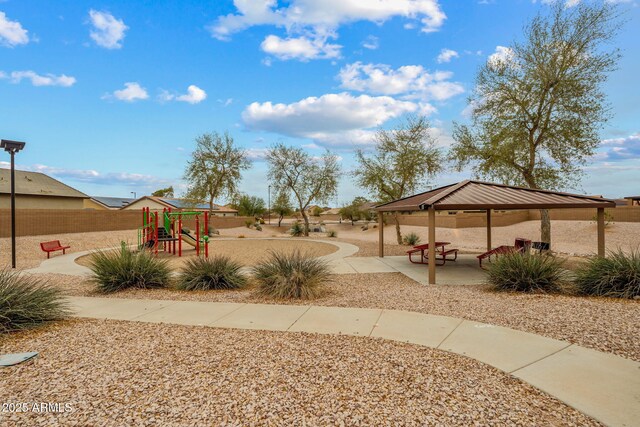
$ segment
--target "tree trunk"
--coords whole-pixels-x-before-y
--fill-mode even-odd
[[[308,237],[309,235],[310,226],[309,225],[309,219],[304,209],[303,210],[302,208],[301,213],[303,217],[305,226],[304,229],[304,236]]]
[[[540,209],[541,220],[540,218],[541,224],[541,241],[551,244],[551,227],[549,209]]]
[[[283,215],[280,215],[278,219],[278,227],[282,226],[281,225],[281,223],[283,219]]]
[[[402,237],[400,227],[399,217],[397,212],[394,212],[394,216],[396,231],[396,235],[398,244],[400,245],[404,242],[402,242]]]

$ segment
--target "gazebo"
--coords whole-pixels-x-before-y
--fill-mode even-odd
[[[461,182],[445,186],[422,193],[376,206],[375,210],[378,212],[379,232],[379,256],[384,258],[384,242],[383,213],[395,212],[428,211],[429,246],[428,253],[429,284],[435,284],[436,274],[436,252],[435,245],[436,211],[475,210],[486,211],[487,243],[487,250],[492,250],[491,237],[491,210],[559,209],[563,208],[586,209],[597,209],[597,226],[598,256],[605,256],[604,208],[615,208],[615,202],[604,198],[513,186],[470,180],[466,180]]]

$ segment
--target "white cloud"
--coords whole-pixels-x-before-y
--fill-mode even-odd
[[[107,94],[102,97],[104,99],[108,99],[115,98],[115,99],[127,102],[135,102],[133,101],[148,99],[149,96],[145,88],[141,87],[138,82],[128,82],[124,84],[125,87],[126,88],[114,91],[113,94]]]
[[[18,169],[23,170],[43,173],[61,179],[69,179],[81,182],[109,185],[119,184],[131,186],[154,187],[155,185],[168,183],[168,181],[157,177],[143,174],[120,172],[101,173],[95,170],[74,169],[51,166],[39,164],[25,166],[25,165],[16,166]],[[10,162],[0,161],[0,168],[6,169],[10,167]]]
[[[165,101],[172,101],[172,100],[190,103],[191,104],[197,104],[203,101],[207,98],[206,92],[202,89],[194,85],[189,85],[187,89],[187,93],[182,95],[175,95],[167,91],[163,91],[159,96],[160,100]]]
[[[28,31],[24,29],[19,21],[12,21],[7,18],[5,13],[0,11],[0,45],[8,47],[13,47],[20,45],[27,44],[29,41]]]
[[[266,157],[267,154],[269,150],[265,148],[250,148],[245,150],[246,155],[247,153],[247,158],[252,161],[263,161]]]
[[[297,59],[303,61],[307,61],[313,59],[327,59],[340,57],[341,46],[337,44],[332,44],[327,42],[328,36],[315,36],[311,38],[305,36],[281,38],[275,35],[268,35],[261,44],[261,48],[264,52],[274,56],[282,60]]]
[[[450,62],[453,58],[457,58],[459,57],[459,53],[457,51],[445,48],[443,48],[437,57],[436,59],[438,63],[446,63]]]
[[[33,86],[56,86],[69,87],[76,83],[76,78],[63,74],[58,76],[49,73],[44,75],[40,75],[33,71],[28,71],[14,71],[9,75],[0,72],[0,78],[10,78],[11,82],[15,84],[19,83],[24,79],[30,80]]]
[[[277,0],[233,0],[238,13],[219,17],[215,23],[209,27],[212,36],[220,40],[229,40],[231,35],[253,26],[266,25],[284,28],[287,33],[287,38],[265,39],[262,46],[265,51],[265,42],[274,49],[283,50],[288,54],[301,43],[320,39],[322,47],[326,44],[326,34],[333,34],[342,25],[359,21],[371,21],[379,24],[396,17],[408,19],[414,22],[419,21],[423,32],[437,31],[443,24],[446,16],[442,11],[438,0],[377,0],[373,1],[353,0],[292,0],[279,8]],[[322,55],[311,57],[295,54],[291,59],[311,59],[327,57]],[[339,45],[329,45],[332,56],[337,49],[339,55]],[[290,46],[281,46],[288,41]],[[326,46],[322,51],[326,51]]]
[[[379,41],[378,37],[371,35],[370,35],[362,42],[362,46],[367,49],[371,50],[375,50],[379,48]]]
[[[374,97],[366,95],[354,96],[348,93],[339,93],[306,98],[294,103],[288,104],[266,102],[262,103],[255,102],[249,105],[242,113],[243,121],[248,129],[272,132],[287,136],[308,138],[322,146],[328,146],[370,144],[372,135],[370,129],[381,125],[388,120],[398,117],[406,113],[417,112],[422,106],[412,102],[398,100],[387,96]]]
[[[462,85],[448,80],[454,75],[450,72],[438,71],[431,73],[418,65],[408,65],[393,69],[389,65],[379,64],[364,64],[357,61],[342,68],[338,76],[342,88],[363,92],[386,95],[402,95],[407,99],[421,99],[425,101],[443,101],[464,92]]]
[[[628,160],[635,160],[640,159],[640,132],[621,138],[606,139],[601,142],[601,148],[605,150],[596,155],[597,160],[619,161]]]
[[[117,19],[111,14],[107,12],[101,12],[90,9],[89,14],[91,22],[94,28],[90,33],[90,37],[100,46],[109,49],[118,49],[122,47],[122,41],[125,36],[125,32],[128,28],[121,19]]]
[[[496,46],[495,52],[488,57],[488,64],[493,67],[502,66],[508,65],[512,60],[513,62],[515,54],[511,48],[502,46]]]

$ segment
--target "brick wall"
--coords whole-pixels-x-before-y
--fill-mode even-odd
[[[16,236],[42,235],[99,231],[107,231],[135,229],[141,226],[142,216],[141,211],[135,211],[119,210],[115,211],[107,210],[102,211],[75,209],[16,209]],[[242,217],[212,217],[209,224],[215,228],[230,228],[244,226],[246,218]],[[10,237],[10,209],[0,209],[0,237]],[[185,226],[194,228],[193,221],[186,220]]]

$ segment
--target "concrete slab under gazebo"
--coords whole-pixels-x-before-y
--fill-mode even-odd
[[[460,182],[376,206],[375,209],[378,213],[379,228],[379,256],[384,258],[384,239],[383,214],[397,212],[428,211],[429,244],[428,255],[429,284],[436,284],[436,250],[435,245],[436,211],[477,210],[486,211],[487,243],[487,251],[491,250],[491,211],[497,210],[560,209],[564,208],[583,209],[597,209],[597,226],[598,256],[605,256],[604,208],[615,208],[615,202],[604,198],[528,188],[470,180]]]

